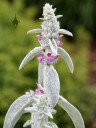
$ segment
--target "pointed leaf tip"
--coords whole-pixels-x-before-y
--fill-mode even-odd
[[[38,29],[40,28],[36,29],[33,29],[28,31],[27,34],[36,33],[41,33],[42,31],[42,29]]]
[[[8,111],[5,117],[3,128],[13,128],[21,116],[23,115],[25,111],[24,110],[26,107],[31,105],[31,102],[28,100],[29,96],[25,95],[22,96],[18,98],[18,99],[13,102]]]
[[[35,48],[28,53],[25,57],[21,63],[19,67],[19,70],[23,68],[28,62],[41,52],[44,48],[45,47],[41,48],[43,47],[37,47]]]
[[[63,17],[63,15],[58,15],[55,17],[59,18]]]
[[[59,96],[58,104],[64,109],[72,120],[74,124],[75,128],[85,128],[83,119],[80,113],[77,109],[78,108],[76,108],[71,104],[64,98],[61,96]]]
[[[33,122],[30,120],[29,120],[25,122],[23,126],[24,128],[29,126],[32,125]]]
[[[71,36],[73,37],[73,34],[67,30],[63,29],[59,29],[59,33]]]
[[[22,68],[20,64],[19,69],[20,71]]]
[[[63,48],[59,47],[58,48],[58,54],[64,59],[67,64],[69,68],[71,73],[73,73],[74,69],[74,67],[71,57],[69,55]]]

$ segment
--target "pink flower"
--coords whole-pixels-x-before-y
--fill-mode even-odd
[[[44,54],[41,54],[37,57],[40,63],[44,62],[45,56],[44,58]]]
[[[52,57],[47,57],[46,59],[48,64],[51,64],[52,62]]]
[[[47,56],[50,57],[51,55],[51,53],[48,53]]]
[[[35,94],[44,94],[44,90],[42,86],[40,86],[42,85],[37,83],[37,89],[32,93]]]
[[[58,60],[58,55],[54,56],[54,59],[57,60]]]
[[[38,41],[42,41],[43,37],[39,35],[37,35]]]
[[[52,56],[50,52],[49,54],[48,52],[47,57],[46,59],[48,64],[51,64],[52,62]]]
[[[51,55],[53,54],[49,52],[49,53],[46,54],[48,55],[44,55],[42,52],[37,58],[41,64],[42,63],[53,64],[57,62],[58,58],[58,55],[53,56],[55,55]]]
[[[62,33],[60,36],[59,34],[59,38],[62,38],[63,37]]]
[[[56,43],[60,46],[62,46],[64,44],[60,41],[59,41]]]

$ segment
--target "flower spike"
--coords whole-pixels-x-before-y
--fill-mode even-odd
[[[73,36],[73,34],[67,30],[63,29],[60,29],[60,25],[58,19],[59,18],[63,15],[59,15],[55,16],[56,7],[54,10],[51,4],[46,3],[44,7],[43,8],[43,15],[42,13],[43,18],[39,18],[44,21],[42,23],[41,28],[29,30],[26,34],[35,33],[40,33],[40,35],[37,35],[38,42],[40,43],[40,46],[35,48],[28,53],[25,57],[21,63],[19,67],[19,70],[23,68],[29,61],[35,57],[37,57],[38,61],[39,61],[38,72],[38,78],[37,89],[34,91],[31,90],[24,95],[17,99],[10,107],[5,117],[3,128],[14,128],[15,125],[21,116],[26,113],[30,113],[31,115],[31,119],[25,122],[23,126],[24,127],[31,126],[31,128],[58,128],[56,124],[47,120],[50,118],[53,119],[53,114],[56,114],[57,111],[54,108],[57,104],[64,109],[72,120],[75,127],[76,128],[85,128],[83,119],[80,113],[75,107],[59,94],[60,92],[60,82],[59,77],[57,72],[53,66],[58,60],[59,56],[61,56],[65,61],[68,66],[71,73],[73,73],[74,68],[73,63],[70,56],[69,55],[63,48],[59,47],[63,44],[60,40],[63,35],[62,34],[70,36]]]

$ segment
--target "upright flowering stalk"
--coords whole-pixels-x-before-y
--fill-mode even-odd
[[[37,37],[39,42],[41,46],[35,48],[28,53],[23,60],[19,68],[20,69],[24,67],[28,62],[36,56],[39,62],[38,71],[38,77],[37,90],[33,91],[26,92],[26,94],[17,99],[10,107],[6,115],[3,128],[13,128],[21,116],[25,113],[31,113],[31,119],[25,122],[23,126],[24,127],[31,126],[31,128],[58,128],[56,124],[52,122],[51,122],[47,119],[52,118],[53,120],[53,115],[51,115],[56,113],[56,110],[53,108],[58,104],[66,111],[72,120],[74,124],[75,128],[85,128],[83,120],[81,115],[79,111],[63,97],[59,95],[60,89],[60,83],[59,79],[58,74],[54,68],[53,66],[58,60],[59,55],[64,59],[68,66],[71,72],[72,73],[73,73],[74,67],[73,68],[73,63],[69,55],[65,50],[58,46],[62,46],[63,43],[59,40],[63,35],[61,34],[65,34],[73,37],[72,33],[64,29],[60,29],[59,22],[58,23],[57,19],[63,16],[61,15],[54,16],[56,15],[54,14],[56,9],[53,9],[51,5],[47,3],[43,8],[43,18],[39,18],[44,21],[42,23],[41,28],[35,29],[28,31],[28,35],[30,33],[38,33]]]

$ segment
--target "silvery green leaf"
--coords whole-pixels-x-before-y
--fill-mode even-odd
[[[29,96],[25,95],[22,96],[15,101],[13,103],[10,107],[5,117],[3,128],[13,128],[19,119],[22,115],[23,113],[24,115],[24,109],[31,104],[29,100],[28,101]]]
[[[45,68],[45,64],[39,63],[38,70],[38,83],[42,85],[43,85],[44,73]]]
[[[40,28],[36,29],[33,29],[28,31],[27,34],[36,33],[41,33],[42,31],[42,29],[38,29]]]
[[[32,90],[28,90],[30,91],[24,93],[27,95],[32,96],[32,94],[35,92]]]
[[[44,112],[44,114],[51,118],[52,120],[53,118],[53,117],[51,113],[52,112]]]
[[[57,105],[58,99],[60,88],[60,84],[58,75],[56,71],[52,65],[48,66],[47,64],[46,67],[44,71],[44,86],[46,93],[49,103],[53,109],[54,106],[55,108],[56,103]]]
[[[83,119],[79,111],[71,104],[64,98],[61,96],[59,96],[58,104],[65,110],[72,120],[74,124],[75,128],[85,128]]]
[[[74,70],[74,68],[73,63],[71,58],[67,52],[63,49],[60,47],[58,47],[58,54],[64,59],[68,66],[71,72],[72,74]]]
[[[19,70],[23,68],[28,62],[41,52],[44,48],[40,47],[37,47],[35,48],[28,53],[25,57],[21,63],[19,67]]]
[[[32,121],[34,122],[31,127],[34,128],[40,128],[41,121],[42,120],[37,118],[39,118],[38,113],[34,113],[33,115],[32,113]]]
[[[38,18],[41,20],[46,20],[43,18]]]
[[[52,122],[48,122],[45,124],[45,128],[58,128],[56,124]]]
[[[23,126],[24,127],[26,127],[32,125],[34,123],[30,120],[29,120],[25,122]]]
[[[43,128],[52,128],[46,124],[45,123],[45,127]]]
[[[52,114],[56,114],[57,111],[53,109],[51,111]]]
[[[62,15],[57,15],[56,18],[60,18],[64,16]]]
[[[31,113],[37,111],[35,107],[28,107],[24,109],[27,114],[28,112]]]
[[[59,33],[71,36],[73,36],[73,34],[67,30],[63,29],[59,29]]]
[[[52,42],[49,38],[49,44],[51,51],[52,49],[53,54],[57,55],[57,45],[54,39],[52,39]]]

